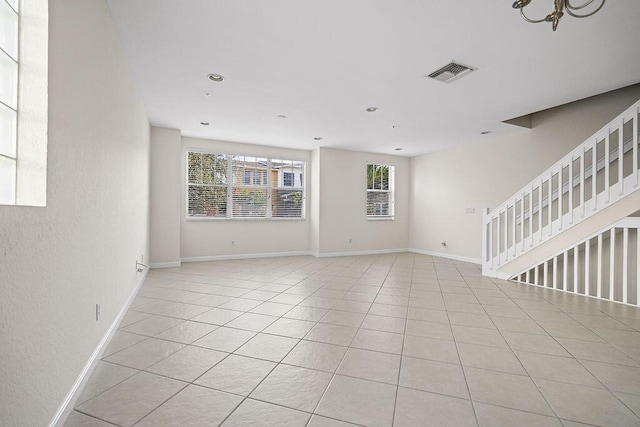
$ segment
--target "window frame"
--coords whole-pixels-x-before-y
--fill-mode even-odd
[[[273,156],[264,156],[226,153],[198,148],[186,148],[185,153],[185,220],[191,221],[306,221],[306,188],[303,184],[300,188],[295,186],[289,187],[282,187],[278,178],[274,183],[270,176],[278,169],[273,167]],[[194,215],[189,213],[189,185],[208,186],[220,186],[220,184],[206,184],[190,183],[189,178],[189,153],[205,154],[225,156],[227,164],[227,172],[226,185],[227,191],[226,216],[218,216]],[[249,216],[245,217],[233,215],[233,200],[234,190],[243,189],[265,189],[267,195],[265,216]],[[302,195],[300,211],[300,216],[273,216],[273,204],[272,198],[275,191],[284,189],[289,190],[295,189],[301,191]],[[234,157],[266,159],[266,170],[244,170],[238,180],[234,175]],[[302,175],[306,175],[307,165],[306,160],[288,159],[288,161],[302,164]],[[246,171],[250,171],[250,184],[244,184],[244,175]],[[265,184],[254,184],[256,175],[261,181],[265,180]]]
[[[376,221],[395,221],[395,165],[387,164],[376,162],[367,162],[365,171],[366,187],[365,212],[366,212],[367,220]],[[388,194],[389,201],[388,214],[369,214],[369,204],[368,200],[371,193],[381,193]],[[370,188],[368,175],[370,166],[377,167],[375,166],[388,168],[388,181],[386,190],[381,188],[375,189],[375,179],[372,185],[374,188]]]

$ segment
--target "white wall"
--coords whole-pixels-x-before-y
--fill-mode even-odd
[[[68,0],[50,2],[48,164],[47,206],[38,208],[0,206],[0,424],[8,426],[43,426],[49,422],[95,348],[136,285],[139,276],[134,268],[136,258],[148,254],[149,124],[116,36],[107,6],[102,0]],[[102,303],[102,317],[95,321],[95,304]]]
[[[197,258],[226,257],[242,255],[309,252],[309,236],[310,224],[308,202],[306,208],[306,220],[252,220],[234,219],[212,220],[186,220],[186,186],[185,182],[186,152],[190,149],[201,149],[219,153],[282,158],[307,162],[308,169],[311,161],[311,151],[296,150],[265,146],[216,141],[183,137],[182,142],[182,155],[175,159],[180,162],[182,173],[181,208],[181,246],[180,251],[182,259]],[[306,192],[308,197],[310,185],[310,174],[307,170]]]
[[[321,148],[319,152],[320,161],[319,166],[320,188],[319,205],[319,225],[317,230],[320,254],[393,250],[407,248],[409,240],[409,159],[404,157]],[[395,166],[396,191],[395,196],[395,221],[373,221],[366,218],[366,192],[367,184],[366,166],[368,162]]]
[[[512,136],[491,138],[483,141],[416,157],[411,159],[411,247],[420,250],[442,253],[452,256],[481,259],[482,208],[497,206],[640,98],[640,84],[630,87],[537,113],[532,118],[533,128]],[[465,214],[468,207],[475,208],[475,214]],[[442,240],[447,242],[447,248],[441,246]]]
[[[180,221],[182,209],[181,194],[183,187],[183,177],[180,159],[182,159],[181,140],[181,130],[151,127],[151,135],[150,206],[150,256],[152,267],[173,266],[179,265],[180,259]]]

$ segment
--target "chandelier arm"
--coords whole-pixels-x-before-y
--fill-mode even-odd
[[[527,17],[524,13],[524,8],[520,8],[520,13],[523,19],[528,22],[531,23],[538,23],[545,22],[546,20],[546,18],[545,18],[538,20],[534,20]]]
[[[582,15],[571,12],[573,11],[569,8],[565,9],[569,15],[573,17],[580,18],[584,18],[589,17],[601,10],[604,5],[606,1],[607,0],[602,0],[602,2],[598,8],[591,12],[587,14]]]
[[[583,4],[578,6],[574,6],[572,5],[570,0],[565,0],[565,4],[567,9],[577,10],[582,9],[588,6],[594,2],[596,0],[589,0]]]

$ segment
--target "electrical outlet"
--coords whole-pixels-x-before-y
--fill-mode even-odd
[[[231,241],[231,246],[235,246],[235,241]]]
[[[475,208],[466,208],[466,214],[475,214]]]
[[[100,302],[96,303],[95,308],[96,321],[98,321],[100,316]]]
[[[441,244],[442,247],[447,247],[447,245],[446,241],[443,241]]]
[[[351,245],[352,242],[352,238],[349,238],[348,241]]]

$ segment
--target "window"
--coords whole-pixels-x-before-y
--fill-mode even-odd
[[[375,164],[367,164],[367,216],[371,219],[393,219],[394,215],[394,166]]]
[[[207,153],[190,151],[187,155],[187,217],[195,218],[304,218],[304,191],[301,178],[298,183],[294,179],[295,175],[303,176],[305,167],[305,162],[290,160],[272,159],[257,157]]]
[[[0,0],[0,54],[0,204],[16,204],[17,158],[17,132],[18,88],[18,27],[19,23],[18,8],[18,0]]]

